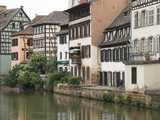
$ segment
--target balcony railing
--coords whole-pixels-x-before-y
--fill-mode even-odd
[[[80,51],[80,47],[74,47],[70,48],[70,58],[75,57],[73,58],[77,57],[75,58],[80,57],[81,52]]]
[[[133,7],[143,6],[148,4],[151,5],[155,3],[159,2],[159,0],[135,0],[130,4],[132,4],[132,8]]]
[[[81,64],[81,54],[80,47],[74,47],[70,48],[70,53],[71,63],[74,64]]]
[[[81,59],[75,58],[73,59],[71,59],[71,63],[74,64],[81,64]]]

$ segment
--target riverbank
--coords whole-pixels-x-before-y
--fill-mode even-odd
[[[126,92],[125,90],[121,89],[113,89],[105,87],[98,86],[90,87],[71,86],[70,86],[57,86],[59,87],[54,87],[54,93],[55,93],[72,96],[80,97],[85,98],[98,100],[105,101],[105,102],[118,104],[129,105],[139,107],[147,108],[152,109],[156,109],[160,110],[160,92],[158,91],[149,91],[145,93],[131,92]]]
[[[64,95],[77,97],[91,99],[107,102],[105,103],[112,103],[116,104],[134,106],[140,108],[144,108],[155,109],[160,110],[160,92],[158,91],[149,91],[145,93],[131,92],[127,92],[123,89],[116,89],[99,86],[92,86],[87,87],[81,86],[70,86],[64,85],[66,86],[61,85],[60,86],[56,86],[54,87],[52,92],[58,94],[62,94]],[[13,88],[5,86],[0,86],[0,91],[7,92],[21,93],[25,92],[25,90],[18,88]],[[47,91],[45,90],[44,90],[45,92]]]

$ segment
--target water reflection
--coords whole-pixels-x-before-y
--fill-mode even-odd
[[[0,93],[0,120],[159,120],[160,116],[159,111],[155,111],[140,109],[132,108],[124,106],[118,106],[110,104],[105,104],[102,102],[84,99],[80,99],[73,97],[69,97],[60,95],[44,94],[46,93],[40,94],[41,93],[27,94],[22,94],[20,95],[8,93],[2,94],[4,93]]]

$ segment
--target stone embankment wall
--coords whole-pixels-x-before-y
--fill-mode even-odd
[[[5,93],[10,92],[19,93],[23,90],[20,90],[20,88],[16,87],[13,88],[5,86],[0,86],[0,91],[7,92]]]
[[[54,87],[54,93],[62,94],[72,96],[81,97],[86,98],[99,100],[103,100],[107,102],[112,102],[118,104],[125,104],[140,107],[152,108],[156,108],[160,109],[160,94],[158,95],[154,95],[142,93],[132,92],[126,92],[123,90],[115,90],[99,89],[87,87],[68,86],[67,86],[61,86],[57,87]]]

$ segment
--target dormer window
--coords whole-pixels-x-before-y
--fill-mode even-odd
[[[12,23],[12,29],[15,29],[15,23]]]

